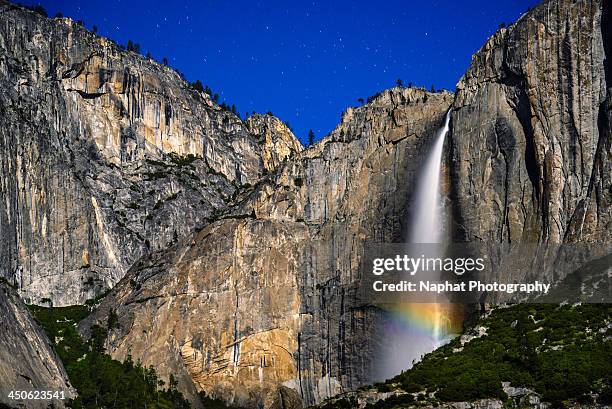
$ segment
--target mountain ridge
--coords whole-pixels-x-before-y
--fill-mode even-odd
[[[609,81],[609,3],[593,0],[543,2],[507,29],[499,29],[475,55],[455,94],[399,87],[383,91],[361,107],[346,109],[337,128],[305,151],[287,127],[274,117],[254,115],[244,122],[218,107],[208,96],[190,89],[171,68],[151,64],[96,37],[67,34],[84,30],[68,20],[51,23],[17,7],[0,10],[0,84],[10,91],[0,97],[0,110],[7,129],[0,129],[2,192],[9,199],[0,206],[0,233],[12,241],[0,253],[0,271],[30,302],[63,305],[81,302],[113,287],[94,313],[78,325],[86,338],[93,324],[105,326],[113,315],[117,325],[109,329],[104,348],[117,360],[130,356],[156,368],[163,380],[176,375],[180,390],[199,408],[198,390],[241,406],[284,407],[287,395],[296,407],[316,404],[331,396],[370,383],[381,347],[378,339],[386,320],[380,310],[356,301],[360,261],[368,242],[402,243],[412,211],[413,185],[421,162],[448,109],[453,115],[442,162],[444,203],[447,214],[446,232],[454,239],[500,243],[602,241],[610,239],[611,206],[612,85]],[[47,29],[54,35],[48,43],[41,34]],[[507,277],[515,280],[519,269],[510,269]],[[101,48],[100,56],[82,51]],[[578,75],[588,67],[589,77]]]
[[[2,192],[7,199],[0,210],[0,222],[3,236],[11,239],[0,255],[0,274],[16,285],[24,298],[36,303],[48,298],[56,305],[80,303],[101,293],[116,283],[135,259],[148,251],[162,248],[191,232],[223,207],[241,186],[251,184],[287,157],[302,149],[301,144],[281,121],[267,116],[254,115],[245,123],[229,111],[222,109],[205,93],[194,90],[173,70],[132,52],[120,50],[112,41],[95,35],[69,19],[47,19],[31,11],[2,2],[2,21],[3,87],[7,90],[2,101],[5,130],[2,136],[4,182]],[[36,124],[25,132],[18,127]]]

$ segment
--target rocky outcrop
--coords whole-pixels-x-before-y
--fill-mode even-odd
[[[378,310],[354,303],[354,285],[364,244],[369,240],[384,242],[401,241],[406,229],[401,222],[410,214],[411,182],[430,139],[453,99],[453,119],[444,170],[448,175],[446,190],[451,203],[453,239],[498,242],[539,242],[606,241],[610,236],[610,151],[609,32],[609,10],[600,1],[547,1],[521,18],[517,23],[496,33],[474,57],[454,96],[399,88],[384,92],[364,107],[348,110],[336,130],[327,138],[277,169],[248,191],[238,194],[232,207],[193,238],[174,248],[170,258],[162,253],[134,268],[89,320],[82,324],[84,331],[93,321],[103,321],[110,308],[117,308],[122,326],[108,338],[108,348],[119,358],[129,350],[146,364],[175,363],[167,371],[176,371],[197,388],[239,404],[270,406],[279,384],[295,389],[307,405],[370,380],[378,321]],[[145,325],[160,329],[148,342],[141,339]],[[164,352],[146,350],[154,338]]]
[[[271,115],[266,115],[254,114],[245,121],[246,126],[249,132],[255,136],[263,147],[262,152],[262,156],[264,173],[271,172],[283,162],[287,158],[291,157],[294,153],[302,150],[302,145],[295,137],[287,125]]]
[[[355,301],[360,262],[367,242],[401,242],[406,232],[415,175],[434,134],[451,104],[454,110],[444,169],[454,240],[501,242],[545,242],[606,241],[611,236],[611,169],[610,12],[608,4],[594,0],[544,2],[507,29],[501,29],[477,52],[455,95],[400,88],[385,91],[360,108],[349,108],[332,134],[304,152],[286,126],[271,116],[254,116],[244,122],[189,86],[173,71],[93,35],[69,20],[48,20],[0,2],[0,96],[0,158],[1,174],[0,236],[8,240],[0,252],[0,273],[18,285],[23,295],[38,303],[46,296],[58,305],[82,301],[119,282],[90,318],[79,324],[85,336],[93,323],[106,323],[111,309],[118,317],[118,327],[111,329],[105,345],[114,358],[123,359],[129,353],[145,365],[153,365],[164,380],[174,373],[182,390],[196,404],[199,390],[239,405],[273,407],[309,405],[370,381],[379,331],[379,310]]]
[[[450,170],[453,190],[451,200],[454,207],[454,231],[457,239],[509,242],[544,242],[609,241],[612,236],[612,148],[611,105],[612,75],[610,66],[612,37],[609,2],[593,0],[545,2],[521,17],[514,25],[501,29],[474,55],[471,66],[458,84],[452,121]]]
[[[4,282],[0,282],[0,403],[11,407],[23,407],[25,401],[21,399],[9,399],[9,391],[43,391],[64,392],[66,399],[74,397],[74,392],[69,382],[63,366],[43,331],[34,320],[19,297],[16,291]],[[26,408],[47,408],[51,402],[57,407],[64,408],[63,400],[56,399],[48,400],[27,400]]]
[[[293,389],[306,406],[347,389],[351,389],[369,381],[377,344],[376,329],[378,310],[355,302],[359,263],[366,241],[401,241],[413,179],[422,157],[454,98],[450,93],[432,94],[421,90],[396,88],[384,92],[367,105],[346,111],[341,123],[331,135],[278,168],[248,191],[239,194],[231,208],[193,237],[184,240],[167,252],[162,251],[139,261],[104,300],[97,311],[80,326],[84,333],[94,321],[104,323],[111,308],[119,317],[119,328],[113,330],[107,340],[107,349],[120,360],[129,352],[146,365],[154,365],[163,378],[175,373],[187,395],[196,389],[240,405],[272,407],[286,401],[295,401],[295,396],[278,389],[279,385]]]
[[[79,303],[113,286],[139,256],[166,247],[202,226],[228,203],[240,188],[253,184],[287,157],[301,150],[301,145],[284,125],[274,117],[252,118],[246,124],[235,115],[219,107],[207,94],[193,90],[174,70],[134,53],[123,50],[110,40],[94,35],[70,19],[47,19],[35,13],[2,1],[0,5],[0,132],[0,193],[0,234],[4,244],[0,250],[0,274],[16,285],[23,296],[32,302],[50,299],[56,305]]]

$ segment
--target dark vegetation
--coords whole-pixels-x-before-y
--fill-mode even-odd
[[[352,397],[347,398],[342,398],[337,400],[324,403],[319,407],[322,409],[352,409],[358,407],[356,399]]]
[[[610,405],[612,398],[611,376],[612,346],[608,338],[612,335],[612,329],[608,328],[612,311],[612,306],[608,304],[587,304],[578,306],[545,304],[523,304],[505,308],[499,308],[486,317],[476,317],[470,325],[485,326],[488,335],[474,339],[464,344],[461,352],[452,352],[461,347],[460,339],[456,338],[445,346],[429,354],[418,364],[394,378],[373,386],[378,392],[396,391],[397,395],[366,405],[367,409],[388,409],[446,402],[473,401],[486,398],[498,398],[509,406],[516,406],[502,389],[502,382],[509,382],[514,387],[525,387],[533,390],[554,408],[562,408],[571,403]],[[348,407],[345,398],[325,403],[324,409],[338,409]]]
[[[203,404],[204,408],[209,409],[229,409],[227,408],[235,409],[239,408],[235,406],[228,406],[225,402],[220,399],[211,397],[202,391],[198,393],[200,399]]]
[[[313,145],[315,140],[315,136],[313,131],[311,128],[308,133],[308,146],[309,146]]]
[[[177,389],[178,384],[172,374],[167,385],[159,378],[152,367],[144,367],[138,362],[134,362],[129,355],[123,363],[115,360],[105,353],[104,344],[108,330],[119,326],[117,314],[111,310],[106,327],[95,325],[91,328],[91,339],[86,343],[77,332],[76,324],[90,313],[90,306],[79,306],[48,308],[36,306],[29,306],[31,312],[44,329],[63,363],[72,384],[78,391],[78,397],[68,402],[68,406],[74,408],[99,408],[103,407],[164,409],[177,408],[191,408],[190,404]]]
[[[219,103],[219,94],[213,92],[211,88],[207,85],[204,85],[199,79],[189,84],[192,89],[202,93],[206,94],[217,103]],[[230,104],[223,101],[218,105],[224,110],[232,113],[241,119],[241,116],[236,107],[235,104]],[[245,116],[245,120],[248,116],[248,112]]]
[[[405,392],[436,391],[435,397],[442,401],[469,401],[485,398],[508,399],[501,386],[501,382],[510,382],[513,387],[528,387],[540,394],[544,400],[558,406],[569,400],[585,403],[593,402],[591,393],[598,394],[597,403],[609,404],[612,396],[611,379],[612,345],[604,340],[612,334],[608,324],[612,312],[612,306],[603,304],[588,304],[579,306],[542,304],[532,305],[523,304],[495,310],[490,316],[479,320],[478,324],[487,328],[488,335],[466,343],[461,352],[453,353],[453,349],[462,347],[459,338],[430,354],[420,363],[390,381],[399,384]]]
[[[181,155],[174,153],[168,153],[168,159],[170,160],[162,161],[149,158],[146,159],[146,163],[153,168],[144,173],[147,181],[152,181],[164,178],[171,174],[175,174],[178,178],[182,175],[189,177],[194,180],[199,181],[199,179],[195,172],[196,168],[194,164],[195,160],[202,159],[193,154]]]
[[[395,86],[401,88],[414,88],[424,90],[428,90],[424,87],[413,86],[413,82],[409,82],[406,86],[402,79],[398,78],[395,83]],[[357,101],[360,106],[366,103],[370,103],[374,100],[381,95],[382,92],[378,92],[372,95],[371,95],[365,99],[363,98],[358,98]],[[432,93],[440,92],[444,92],[446,89],[436,89],[434,85],[431,85],[431,87],[428,91]]]

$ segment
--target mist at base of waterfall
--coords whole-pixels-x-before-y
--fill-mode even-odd
[[[449,311],[437,304],[431,304],[425,309],[417,304],[408,304],[395,311],[388,311],[387,317],[383,326],[384,332],[381,339],[374,376],[376,381],[382,381],[397,375],[410,368],[424,356],[450,341],[455,336],[448,329],[450,325],[442,324],[450,322]],[[440,252],[444,241],[442,235],[442,205],[440,195],[440,179],[442,156],[445,138],[450,128],[451,109],[446,114],[443,126],[438,130],[417,179],[415,192],[413,198],[414,203],[407,238],[409,243],[441,243]]]

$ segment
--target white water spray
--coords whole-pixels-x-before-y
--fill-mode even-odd
[[[415,208],[412,218],[413,222],[409,239],[409,243],[423,243],[442,244],[442,235],[443,231],[442,222],[443,218],[442,213],[440,191],[440,182],[442,155],[445,138],[449,130],[452,109],[446,113],[443,127],[438,130],[431,148],[429,152],[419,177],[415,193]],[[448,326],[448,319],[445,315],[445,310],[438,304],[432,304],[433,329],[431,333],[433,344],[424,347],[433,349],[437,348],[449,341]]]
[[[451,327],[447,305],[433,304],[407,304],[398,306],[398,310],[390,312],[391,321],[386,330],[386,341],[383,347],[379,369],[376,375],[377,380],[383,380],[398,374],[403,370],[408,369],[424,355],[443,345],[450,340],[449,328]],[[449,130],[451,115],[450,109],[445,118],[444,124],[437,132],[418,178],[414,198],[414,203],[408,237],[408,243],[442,244],[442,233],[443,229],[440,190],[440,179],[442,155],[445,138]],[[407,316],[408,326],[393,321]],[[430,249],[436,253],[430,256],[440,255],[438,249],[431,245]]]
[[[446,115],[443,127],[439,129],[435,137],[433,145],[424,164],[420,175],[415,193],[415,209],[412,219],[412,228],[410,229],[409,242],[414,243],[441,243],[442,223],[440,192],[440,182],[441,164],[444,141],[449,129],[451,114],[451,109]]]

